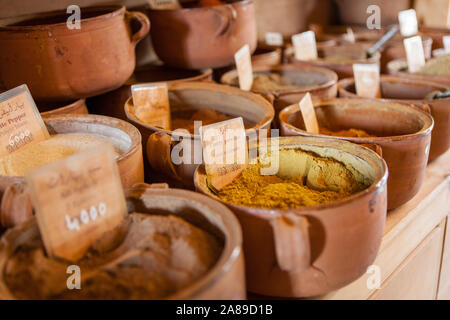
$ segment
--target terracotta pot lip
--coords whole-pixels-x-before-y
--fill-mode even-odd
[[[311,86],[307,87],[300,87],[297,89],[292,89],[272,91],[264,91],[252,90],[252,92],[260,94],[271,94],[277,97],[284,95],[295,94],[312,91],[313,90],[319,90],[327,88],[337,84],[338,78],[337,74],[333,71],[325,68],[314,66],[300,66],[293,64],[282,64],[284,65],[270,66],[261,66],[253,68],[253,73],[263,72],[268,71],[281,71],[286,70],[295,71],[301,73],[311,71],[318,73],[323,74],[329,78],[325,83]],[[235,79],[238,77],[236,68],[229,71],[222,75],[220,83],[235,87],[231,85],[233,79]]]
[[[99,11],[100,14],[93,17],[83,18],[83,14],[81,14],[81,23],[92,23],[98,21],[102,21],[110,19],[117,16],[124,15],[126,11],[125,6],[115,5],[111,5],[107,6],[97,6],[87,7],[81,8],[81,13],[88,11]],[[27,31],[40,30],[54,28],[61,28],[59,27],[67,28],[66,22],[59,22],[61,23],[39,24],[35,25],[19,26],[10,25],[0,26],[0,31]],[[45,12],[37,14],[32,14],[23,16],[24,18],[27,17],[32,18],[30,17],[39,18],[52,17],[56,15],[65,14],[64,10],[54,10],[56,11]]]
[[[168,299],[180,299],[194,296],[207,289],[220,280],[220,275],[224,274],[231,268],[238,258],[242,250],[242,229],[237,219],[230,209],[223,204],[218,203],[209,197],[199,193],[187,190],[170,188],[166,189],[156,189],[140,186],[140,188],[143,192],[141,197],[149,196],[160,197],[173,197],[187,199],[195,203],[200,207],[205,208],[219,218],[216,225],[220,228],[224,235],[225,243],[219,258],[213,266],[198,280],[170,296],[166,297]],[[129,191],[133,192],[134,187]]]
[[[249,4],[253,4],[254,0],[236,0],[236,1],[229,3],[225,3],[222,5],[203,7],[182,8],[178,9],[162,9],[164,10],[151,9],[150,7],[149,12],[152,13],[156,12],[160,12],[169,13],[167,12],[182,13],[199,12],[203,11],[208,10],[215,7],[234,6],[243,6]]]
[[[199,165],[195,171],[194,176],[194,183],[197,190],[200,190],[216,200],[227,205],[233,210],[244,211],[251,214],[271,218],[288,213],[311,214],[323,214],[322,210],[331,209],[359,199],[369,194],[376,192],[376,189],[386,187],[388,178],[388,169],[385,160],[375,152],[369,149],[353,143],[343,140],[330,139],[325,137],[290,136],[288,137],[278,137],[279,141],[288,140],[300,140],[295,144],[299,150],[302,145],[309,145],[316,146],[321,143],[328,144],[328,149],[330,143],[335,149],[340,149],[339,146],[347,146],[358,149],[367,155],[362,160],[369,161],[370,157],[375,157],[371,159],[377,161],[382,169],[381,176],[374,180],[369,187],[361,191],[339,200],[334,201],[329,203],[312,206],[286,209],[276,208],[263,208],[240,205],[225,201],[214,195],[211,191],[204,188],[199,184],[199,180],[205,176],[204,171],[204,164]],[[346,150],[354,156],[361,159],[361,156]],[[294,145],[294,142],[285,145],[288,147]],[[328,211],[326,214],[330,214]]]
[[[450,80],[450,76],[436,75],[417,74],[406,72],[408,71],[402,71],[403,69],[402,67],[406,65],[407,68],[407,61],[404,59],[396,59],[389,62],[388,62],[387,66],[388,72],[391,75],[403,75],[404,77],[408,77],[412,79],[418,79],[423,77],[430,81],[434,84],[441,84],[438,82],[442,81],[449,82]]]
[[[315,108],[331,104],[340,105],[348,103],[367,102],[375,102],[403,108],[410,111],[418,116],[424,123],[421,129],[415,133],[395,136],[373,137],[357,138],[359,137],[341,137],[309,133],[301,129],[294,126],[287,121],[288,116],[296,112],[299,112],[298,105],[292,105],[288,106],[281,111],[279,115],[279,120],[281,125],[284,126],[301,135],[315,137],[341,140],[353,142],[360,144],[370,144],[384,142],[390,142],[410,140],[414,140],[431,134],[434,124],[434,120],[432,116],[426,112],[418,108],[409,106],[409,105],[382,99],[343,98],[334,98],[336,99],[324,100],[314,103]]]
[[[52,109],[42,112],[41,113],[42,116],[45,117],[51,116],[53,112],[58,112],[58,114],[65,114],[63,113],[69,114],[71,109],[72,109],[85,105],[85,99],[79,99],[60,107],[56,107]]]
[[[447,87],[438,83],[432,83],[421,80],[394,75],[380,75],[380,82],[390,82],[388,83],[396,82],[408,85],[418,85],[432,87],[436,90],[443,91],[447,90]],[[352,97],[360,97],[354,92],[348,90],[348,87],[355,84],[354,78],[345,78],[338,81],[338,92],[344,92],[348,95]],[[407,101],[428,102],[432,102],[436,100],[417,99],[409,98],[400,99],[392,98],[382,98],[382,100],[391,101]],[[449,98],[439,99],[442,100],[450,100],[450,96]],[[381,100],[375,98],[373,100]]]
[[[139,67],[136,67],[133,73],[130,78],[128,78],[124,85],[125,87],[126,85],[130,86],[134,84],[145,83],[155,83],[164,82],[168,84],[181,81],[199,81],[207,78],[211,78],[213,73],[213,68],[207,68],[196,70],[190,69],[192,70],[187,70],[183,69],[175,68],[163,65],[144,65]],[[184,72],[197,72],[198,74],[194,76],[190,77],[164,81],[145,82],[137,81],[133,81],[133,77],[136,72],[143,72],[147,71],[151,72],[153,69],[151,68],[157,68],[163,71],[165,67],[174,70],[178,69]]]
[[[244,130],[248,133],[253,130],[257,130],[268,126],[273,121],[275,114],[274,110],[271,104],[263,97],[250,92],[243,91],[237,88],[213,83],[188,81],[186,82],[168,83],[168,87],[169,91],[172,91],[186,89],[203,90],[208,91],[208,90],[225,92],[226,91],[232,91],[231,93],[257,102],[264,109],[265,113],[264,119],[251,128]],[[125,103],[124,109],[126,115],[129,120],[138,125],[154,132],[159,132],[168,134],[172,136],[188,138],[200,139],[199,134],[188,134],[180,132],[175,132],[175,130],[168,130],[152,126],[141,121],[134,116],[129,110],[132,103],[132,97],[129,97]]]
[[[307,61],[297,60],[294,55],[294,48],[293,47],[286,49],[285,54],[290,64],[308,64],[315,65],[326,68],[326,66],[332,65],[339,66],[352,65],[356,63],[378,63],[381,58],[381,52],[376,52],[372,57],[363,59],[356,59],[349,61],[340,62],[327,60],[319,57],[317,60],[309,60]],[[326,47],[322,48],[325,49]]]

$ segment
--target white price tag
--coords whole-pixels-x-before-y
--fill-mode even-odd
[[[413,8],[408,10],[400,11],[398,15],[399,22],[400,26],[400,31],[403,36],[408,37],[412,36],[418,33],[418,24],[416,12]]]
[[[404,45],[406,52],[407,59],[409,72],[412,73],[416,72],[420,69],[425,65],[425,57],[423,48],[422,39],[420,36],[415,36],[410,38],[404,39]]]
[[[284,42],[282,34],[277,32],[267,32],[265,35],[265,43],[270,46],[283,46]]]
[[[309,31],[294,35],[293,35],[291,39],[295,50],[295,57],[297,60],[301,60],[305,61],[310,60],[316,60],[318,57],[316,42],[315,33],[312,31]]]
[[[380,98],[380,69],[378,64],[354,64],[353,67],[356,91],[357,95],[366,98]]]
[[[443,36],[443,40],[444,48],[446,53],[450,53],[450,36]]]
[[[251,89],[253,82],[253,74],[251,61],[250,50],[248,44],[246,44],[240,49],[236,52],[234,56],[235,62],[237,69],[239,81],[240,89],[243,90],[248,91]]]

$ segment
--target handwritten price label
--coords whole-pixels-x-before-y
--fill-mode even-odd
[[[0,94],[0,156],[8,154],[18,150],[28,144],[44,140],[48,138],[49,134],[45,125],[26,85],[23,85]]]
[[[33,170],[25,177],[29,187],[43,241],[48,255],[72,261],[76,261],[82,257],[95,240],[116,227],[122,222],[127,211],[124,196],[117,166],[115,161],[113,148],[110,144],[103,147],[77,154],[67,158]]]

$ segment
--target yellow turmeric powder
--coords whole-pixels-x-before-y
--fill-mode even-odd
[[[309,153],[298,150],[280,150],[280,166],[277,175],[260,175],[261,162],[249,164],[239,177],[230,184],[226,186],[218,193],[218,197],[226,202],[246,206],[262,208],[277,208],[284,209],[318,205],[327,203],[342,199],[362,190],[367,187],[367,183],[362,177],[358,176],[339,161],[329,158],[319,157]]]

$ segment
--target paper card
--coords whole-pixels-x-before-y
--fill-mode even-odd
[[[179,2],[178,0],[148,0],[148,2],[150,6],[151,9],[160,10],[179,9],[183,8],[182,7]]]
[[[284,42],[283,36],[281,33],[275,32],[266,32],[265,37],[265,41],[266,45],[273,46],[279,46],[279,47],[283,46]]]
[[[140,120],[148,124],[169,130],[171,126],[170,102],[169,101],[167,84],[163,83],[155,83],[151,84],[140,84],[131,86],[135,116]]]
[[[110,231],[119,225],[123,220],[127,212],[124,194],[112,145],[106,144],[105,146],[77,154],[33,170],[26,177],[26,181],[29,188],[42,238],[47,254],[51,257],[56,257],[71,261],[76,261],[83,257],[89,247],[106,232]]]
[[[301,60],[305,61],[310,60],[316,60],[318,57],[316,42],[315,35],[314,31],[309,31],[294,35],[291,37],[295,52],[295,57],[297,60]]]
[[[300,102],[299,104],[305,126],[307,132],[317,134],[319,133],[319,127],[316,115],[315,110],[311,97],[310,93],[307,93]]]
[[[20,86],[0,94],[0,157],[18,150],[28,144],[44,140],[50,136],[26,84]]]
[[[403,36],[408,37],[412,36],[418,33],[418,24],[416,12],[414,9],[407,9],[409,10],[400,11],[398,14],[398,18],[400,26],[400,31]]]
[[[355,82],[356,92],[358,96],[366,98],[381,98],[380,89],[380,68],[378,64],[353,64],[353,69]]]
[[[443,36],[443,39],[444,49],[446,53],[450,53],[450,36]]]
[[[355,43],[356,41],[356,39],[353,31],[352,28],[348,27],[347,29],[347,33],[345,34],[344,35],[344,39],[351,43]]]
[[[416,72],[422,68],[425,64],[425,58],[421,36],[415,36],[410,38],[404,39],[404,45],[406,53],[408,65],[408,69],[410,73]]]
[[[201,140],[203,151],[203,157],[209,185],[218,191],[230,183],[243,171],[247,164],[248,158],[248,152],[244,125],[241,117],[200,127],[200,132]]]
[[[235,62],[237,69],[239,81],[239,85],[241,90],[249,91],[251,89],[253,82],[253,74],[251,60],[250,49],[247,43],[240,49],[236,52],[234,56]]]

